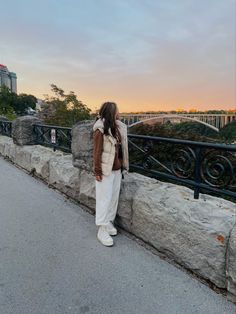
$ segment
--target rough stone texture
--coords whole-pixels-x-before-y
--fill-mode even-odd
[[[199,200],[193,199],[193,193],[190,189],[172,184],[158,182],[149,186],[141,186],[135,194],[133,201],[133,217],[132,232],[145,241],[150,243],[159,250],[167,254],[172,257],[178,262],[201,276],[210,280],[219,287],[226,288],[226,283],[225,266],[226,268],[225,258],[228,240],[230,232],[234,224],[235,214],[235,204],[225,200],[207,195],[201,196]]]
[[[72,156],[73,155],[70,154],[63,156],[56,156],[51,158],[49,162],[49,176],[48,180],[49,184],[50,184],[56,187],[56,188],[74,199],[79,200],[80,184],[80,171],[74,167],[73,168],[72,161]]]
[[[0,136],[0,154],[7,157],[15,163],[30,172],[34,171],[36,175],[42,178],[47,180],[49,176],[49,161],[53,158],[59,156],[63,156],[64,154],[63,152],[59,151],[54,152],[51,148],[45,147],[39,145],[31,146],[21,146],[15,145],[10,137],[4,136]]]
[[[14,145],[11,138],[7,136],[0,135],[0,154],[4,156],[7,156],[6,152],[5,154],[6,147],[7,145],[15,148],[17,146],[15,145]]]
[[[79,201],[83,204],[87,206],[91,209],[95,210],[95,203],[96,205],[95,199],[96,195],[95,194],[95,178],[92,172],[90,172],[86,170],[81,170],[80,177],[80,190]]]
[[[30,172],[32,170],[31,165],[31,159],[32,149],[29,147],[25,146],[23,150],[22,147],[18,146],[16,146],[15,151],[15,155],[13,159],[9,152],[9,155],[8,153],[9,158],[13,160],[16,164],[28,171]],[[11,150],[8,151],[10,152]]]
[[[140,186],[150,186],[150,184],[155,184],[157,181],[154,179],[149,178],[144,176],[137,173],[130,173],[127,175],[125,175],[121,182],[121,188],[118,207],[118,210],[116,218],[116,223],[125,229],[129,231],[131,231],[133,211],[133,197]]]
[[[228,293],[227,298],[228,296],[228,299],[236,303],[236,214],[235,217],[235,223],[234,227],[231,232],[229,241],[228,245],[227,258],[227,263],[226,274],[228,281],[227,287]]]
[[[74,166],[81,169],[87,170],[92,172],[93,160],[92,162],[93,133],[92,129],[94,122],[95,121],[87,120],[86,121],[82,121],[77,123],[72,129],[72,142],[71,146],[72,152],[72,161]]]
[[[133,197],[140,185],[149,186],[157,182],[155,179],[148,178],[136,173],[131,173],[125,176],[125,178],[121,183],[121,191],[119,200],[118,209],[116,220],[116,223],[130,232],[133,229],[131,228],[132,222],[132,213]],[[80,175],[80,187],[79,202],[85,205],[91,209],[95,211],[96,200],[95,187],[95,179],[93,173],[89,171],[85,170],[81,170]]]
[[[187,188],[168,183],[164,183],[135,173],[129,173],[122,182],[118,212],[116,222],[125,229],[170,256],[180,264],[190,269],[195,273],[209,280],[219,287],[228,288],[229,292],[229,298],[235,302],[236,290],[235,286],[236,278],[236,239],[236,205],[230,202],[213,196],[201,195],[199,200],[194,200],[192,190]],[[4,136],[0,136],[0,153],[28,171],[35,171],[36,175],[42,177],[45,181],[70,197],[95,210],[95,179],[92,172],[85,169],[77,169],[72,164],[72,155],[61,152],[55,152],[51,149],[39,145],[29,146],[18,146],[13,143],[11,138]],[[82,161],[85,162],[85,152],[82,156]]]
[[[49,162],[53,157],[62,156],[63,156],[63,153],[60,151],[52,152],[52,149],[50,148],[40,146],[36,146],[36,149],[33,150],[31,156],[31,168],[32,170],[35,169],[36,174],[40,176],[42,178],[47,180],[48,182],[49,174]]]
[[[0,143],[0,153],[1,151],[3,155],[8,157],[9,159],[13,160],[15,159],[15,155],[17,147],[17,146],[13,144],[12,139],[6,136],[2,136],[3,139],[4,137],[4,142],[2,143]]]
[[[23,117],[16,118],[12,123],[12,134],[13,142],[18,145],[31,145],[35,144],[36,135],[33,132],[33,124],[41,124],[41,122],[38,118],[30,116],[21,116]]]

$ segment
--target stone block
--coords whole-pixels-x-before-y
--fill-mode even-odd
[[[33,125],[36,124],[41,124],[41,122],[38,118],[31,116],[23,116],[15,119],[12,123],[12,134],[13,142],[16,144],[21,146],[26,145],[31,145],[36,144],[36,135],[33,131]]]
[[[14,160],[15,152],[15,147],[16,147],[13,143],[11,138],[7,136],[0,135],[0,154],[7,157],[12,160]]]
[[[86,206],[95,211],[96,200],[95,185],[95,178],[92,172],[85,170],[81,170],[80,175],[80,188],[79,201]]]
[[[8,141],[5,142],[4,147],[4,153],[3,151],[4,156],[8,157],[8,158],[14,162],[15,160],[16,150],[16,146],[12,143],[12,139],[11,141],[8,142]]]
[[[169,256],[182,265],[204,278],[209,280],[219,287],[226,288],[226,272],[225,274],[226,263],[225,259],[230,232],[234,224],[235,216],[235,204],[225,200],[207,195],[201,195],[200,199],[196,200],[193,197],[193,191],[185,187],[175,185],[161,182],[147,186],[140,186],[138,190],[134,195],[133,206],[132,232],[138,237],[149,243],[162,252]]]
[[[26,146],[27,147],[16,146],[15,149],[15,154],[14,163],[26,170],[30,172],[31,172],[32,168],[31,167],[31,159],[32,149]]]
[[[228,245],[228,249],[226,258],[227,260],[226,272],[227,280],[227,284],[228,296],[227,294],[228,299],[236,303],[236,213],[235,216],[235,224],[231,232]]]
[[[118,209],[116,219],[116,223],[128,231],[131,231],[132,222],[133,208],[133,200],[134,196],[137,192],[140,186],[148,186],[151,184],[155,184],[157,181],[154,179],[149,178],[144,176],[137,173],[129,173],[124,176],[124,178],[121,182],[121,188],[118,206]]]
[[[48,182],[59,190],[75,200],[79,200],[80,186],[80,170],[73,167],[72,162],[72,155],[70,154],[68,155],[60,156],[56,156],[50,159],[49,164],[49,175]]]
[[[72,151],[72,161],[74,166],[78,168],[92,172],[93,162],[92,156],[93,148],[93,132],[92,128],[95,121],[87,120],[86,121],[82,121],[77,123],[72,129],[72,143],[71,147]]]
[[[59,151],[54,152],[51,148],[46,147],[38,145],[35,145],[31,155],[31,169],[35,169],[35,174],[48,182],[49,176],[49,163],[52,158],[59,156],[63,156],[63,152]]]

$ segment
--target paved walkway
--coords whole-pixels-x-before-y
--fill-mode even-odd
[[[94,225],[94,217],[62,196],[59,192],[48,188],[44,183],[28,175],[0,157],[0,310],[0,314],[74,314],[78,313],[121,314],[221,314],[236,314],[236,306],[195,279],[141,247],[134,241],[121,234],[116,237],[115,246],[111,248],[103,247],[96,239],[96,229]]]

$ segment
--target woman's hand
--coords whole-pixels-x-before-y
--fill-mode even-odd
[[[123,175],[128,175],[129,173],[130,172],[126,169],[123,169],[122,172]]]
[[[98,181],[102,181],[102,175],[96,175],[96,180]]]

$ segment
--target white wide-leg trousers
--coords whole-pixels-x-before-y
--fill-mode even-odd
[[[115,218],[117,211],[120,190],[121,180],[121,170],[113,170],[109,176],[102,175],[102,181],[96,181],[96,205],[95,224],[98,226],[103,225],[107,225],[110,221],[113,222]]]

